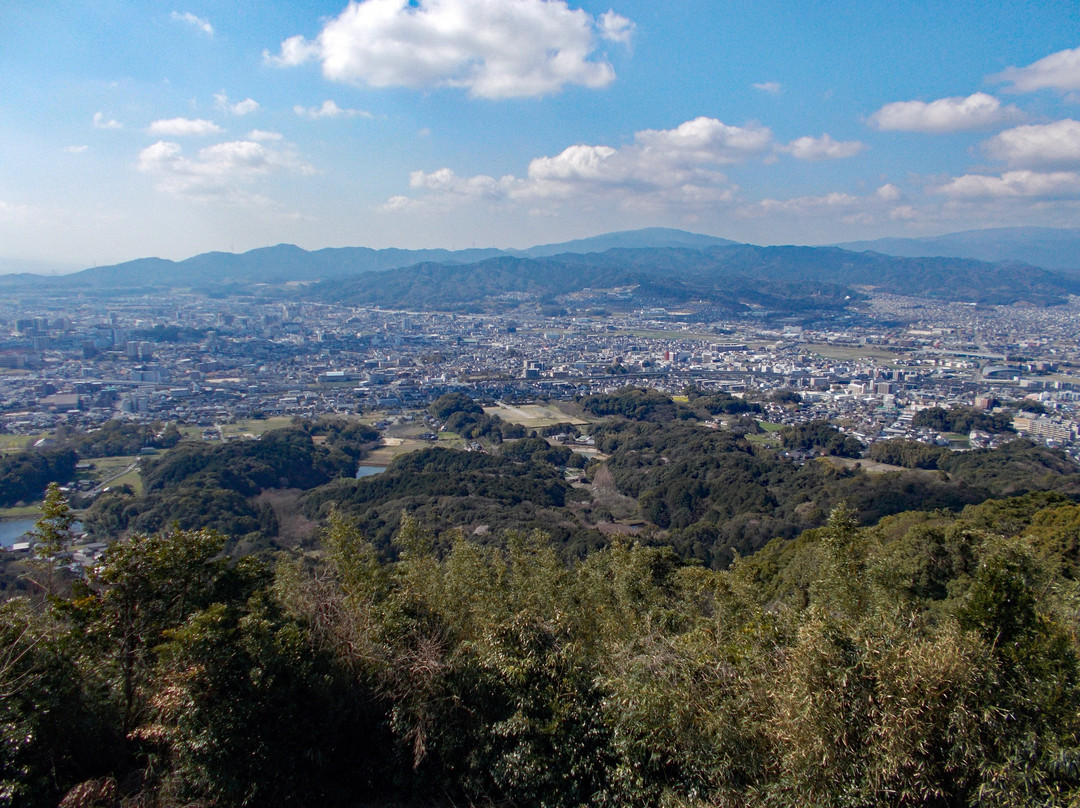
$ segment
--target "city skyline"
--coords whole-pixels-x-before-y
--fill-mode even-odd
[[[267,8],[248,2],[134,3],[118,0],[0,10],[0,141],[7,157],[0,173],[0,257],[71,270],[152,255],[176,259],[211,250],[237,251],[288,241],[308,249],[332,246],[407,247],[523,247],[648,226],[676,227],[752,243],[825,243],[887,236],[918,236],[1004,225],[1076,226],[1080,181],[1080,52],[1068,4],[952,3],[914,9],[881,3],[833,4],[827,14],[805,3],[685,3],[663,11],[648,3],[456,0],[293,3]]]

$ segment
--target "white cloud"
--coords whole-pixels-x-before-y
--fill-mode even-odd
[[[223,91],[214,95],[215,103],[216,107],[221,110],[233,115],[240,116],[246,115],[257,111],[260,107],[259,103],[250,97],[235,103],[230,102],[226,93]]]
[[[865,195],[857,195],[839,191],[784,199],[767,198],[741,205],[733,212],[740,218],[770,221],[774,227],[807,225],[814,223],[815,233],[822,227],[829,229],[837,222],[861,227],[879,225],[888,221],[908,222],[924,220],[926,213],[908,205],[896,204],[904,196],[897,186],[888,183]],[[818,239],[825,240],[825,236],[817,235]]]
[[[778,150],[789,154],[798,159],[807,160],[840,159],[854,156],[865,149],[865,145],[858,141],[835,141],[828,133],[819,138],[805,136],[792,141]]]
[[[140,170],[156,177],[158,189],[171,194],[201,201],[222,200],[249,202],[261,199],[247,191],[257,180],[282,173],[313,174],[314,169],[300,161],[292,151],[286,148],[274,148],[252,140],[238,140],[220,143],[200,149],[194,157],[185,156],[179,144],[160,140],[140,151],[137,165]]]
[[[617,149],[609,146],[575,145],[552,157],[539,157],[530,162],[525,183],[514,192],[522,197],[558,198],[598,192],[621,191],[625,196],[675,204],[722,200],[731,196],[727,177],[716,170],[717,166],[738,163],[767,153],[773,144],[771,131],[755,124],[746,127],[730,126],[715,119],[700,117],[669,130],[642,130],[635,134],[634,143]]]
[[[332,100],[327,100],[317,107],[304,107],[300,105],[293,106],[294,113],[299,116],[311,119],[344,117],[349,118],[354,117],[373,118],[372,113],[357,109],[341,108]]]
[[[559,92],[568,84],[597,88],[609,85],[616,78],[611,64],[595,54],[598,37],[619,42],[628,41],[634,24],[610,10],[597,19],[581,9],[571,9],[564,0],[515,0],[508,2],[478,0],[353,0],[339,16],[329,21],[314,41],[298,35],[285,40],[277,57],[265,52],[264,59],[277,65],[292,66],[315,60],[321,62],[324,76],[329,80],[376,87],[454,87],[467,89],[472,96],[493,99],[544,96]]]
[[[65,148],[65,152],[73,154],[79,154],[84,152],[88,150],[88,145],[72,145]]]
[[[908,131],[932,133],[945,133],[984,128],[1022,117],[1020,110],[1012,105],[1003,107],[997,98],[981,92],[965,97],[942,98],[928,103],[920,101],[906,101],[887,104],[869,117],[869,123],[879,130],[888,131]]]
[[[768,82],[755,83],[752,85],[754,88],[772,95],[776,95],[780,93],[782,89],[782,85],[778,82],[772,81],[766,81]]]
[[[645,151],[667,155],[667,159],[680,162],[731,163],[741,162],[768,151],[772,144],[772,133],[768,128],[755,124],[750,124],[744,127],[728,125],[716,119],[705,117],[699,117],[668,130],[643,130],[635,133],[635,139]]]
[[[283,41],[279,55],[274,55],[265,49],[263,53],[263,59],[267,63],[282,67],[288,67],[297,66],[320,58],[321,50],[318,41],[308,41],[301,35],[295,35]]]
[[[259,141],[279,141],[283,139],[283,135],[279,133],[265,130],[254,129],[246,135],[248,140]]]
[[[419,171],[411,172],[409,183],[411,188],[452,194],[468,197],[499,197],[520,183],[512,177],[504,177],[501,181],[485,175],[469,177],[459,177],[450,169],[444,168],[430,173]]]
[[[487,175],[460,177],[447,167],[431,173],[412,172],[409,187],[425,192],[426,205],[458,199],[514,201],[615,200],[623,208],[658,208],[703,205],[730,200],[736,189],[717,167],[761,157],[773,149],[772,132],[758,125],[731,126],[711,118],[700,117],[669,130],[643,130],[636,133],[633,143],[617,148],[605,145],[576,144],[555,155],[535,158],[529,164],[524,178],[505,176],[497,179]],[[387,203],[390,209],[400,209],[421,201],[396,198]]]
[[[958,199],[1032,198],[1059,199],[1080,195],[1080,172],[1057,172],[1043,173],[1026,170],[1005,172],[1001,177],[982,175],[964,175],[932,189],[936,193]]]
[[[147,130],[148,134],[159,136],[204,136],[221,132],[220,127],[208,120],[200,119],[172,118],[174,119],[164,119],[152,122]]]
[[[31,211],[30,207],[25,204],[13,204],[0,200],[0,218],[7,219],[12,219],[21,218],[27,216]]]
[[[984,149],[991,157],[1006,162],[1011,166],[1032,168],[1041,167],[1070,167],[1080,164],[1080,122],[1069,118],[1048,124],[1019,126],[999,133],[982,144]]]
[[[762,212],[769,213],[779,212],[800,214],[822,212],[834,212],[838,209],[846,209],[863,203],[863,198],[840,192],[831,192],[825,195],[813,196],[806,196],[782,200],[767,198],[758,202],[755,207]]]
[[[210,22],[189,12],[181,13],[174,11],[171,14],[171,20],[182,22],[186,24],[194,26],[209,36],[213,36],[214,30]]]
[[[625,44],[629,44],[636,26],[632,21],[610,10],[601,14],[599,18],[599,30],[601,37],[607,40]]]
[[[898,187],[891,183],[887,183],[876,189],[875,194],[878,198],[887,201],[894,201],[901,198],[902,193]]]
[[[1030,92],[1046,88],[1065,91],[1080,90],[1080,48],[1063,50],[1047,56],[1025,67],[1010,67],[1000,73],[990,77],[991,81],[1010,84],[1009,90],[1016,92]]]
[[[119,122],[113,119],[109,118],[99,111],[94,114],[93,119],[93,124],[94,128],[105,129],[118,130],[123,128],[123,125]]]

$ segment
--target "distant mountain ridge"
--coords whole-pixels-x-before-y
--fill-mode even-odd
[[[839,243],[833,246],[859,252],[869,250],[889,255],[909,257],[932,256],[968,258],[991,262],[1017,261],[1050,269],[1080,274],[1080,229],[1064,229],[1037,227],[1007,227],[965,231],[930,237],[912,238],[885,238],[874,240]]]
[[[501,256],[469,265],[448,266],[426,263],[389,273],[372,284],[365,278],[316,283],[301,296],[322,302],[408,308],[454,309],[489,304],[501,298],[542,304],[563,296],[593,290],[633,288],[633,305],[682,305],[691,301],[710,303],[733,312],[750,306],[796,311],[844,308],[844,299],[862,297],[860,290],[871,289],[898,294],[989,304],[1007,304],[1023,301],[1042,306],[1063,302],[1069,294],[1080,293],[1080,281],[1037,267],[1015,263],[994,264],[968,259],[942,258],[898,258],[870,252],[858,253],[830,247],[763,247],[735,244],[699,250],[680,248],[613,249],[593,254],[566,253],[540,258]]]
[[[390,270],[425,263],[449,265],[470,264],[499,256],[540,257],[566,253],[594,253],[616,248],[683,247],[698,249],[738,243],[729,240],[666,228],[648,228],[640,230],[617,232],[569,242],[536,246],[523,250],[505,250],[494,248],[478,248],[458,250],[349,247],[308,251],[291,244],[281,244],[238,253],[208,252],[180,261],[158,258],[142,258],[114,265],[95,267],[55,278],[24,273],[0,277],[0,288],[21,287],[31,283],[48,283],[60,286],[97,288],[119,286],[140,288],[220,286],[230,284],[309,282],[347,277],[368,272]]]
[[[190,289],[214,294],[243,293],[297,283],[313,287],[312,298],[372,305],[428,306],[435,308],[476,305],[506,294],[541,301],[591,288],[635,287],[641,305],[670,305],[693,299],[733,311],[755,306],[774,309],[836,308],[846,298],[859,298],[862,289],[989,304],[1025,301],[1038,305],[1055,304],[1080,291],[1080,274],[1062,274],[1017,261],[991,262],[970,258],[889,256],[881,250],[856,252],[839,247],[761,247],[674,229],[648,228],[517,250],[488,248],[459,250],[346,247],[307,251],[288,243],[237,254],[211,251],[182,261],[147,258],[62,276],[18,275],[0,276],[0,292],[41,291],[58,294],[152,294],[164,289]],[[975,231],[971,244],[990,244],[989,231]],[[928,250],[927,242],[916,240],[915,252]],[[381,273],[378,284],[370,283],[369,273]],[[279,290],[267,293],[297,297],[297,293]],[[1033,229],[1022,229],[1034,240]]]
[[[715,247],[736,245],[741,242],[669,228],[654,227],[630,231],[622,231],[561,243],[535,246],[522,251],[506,250],[508,254],[531,258],[547,257],[567,253],[583,254],[605,252],[610,249],[667,248],[685,248],[699,250]]]

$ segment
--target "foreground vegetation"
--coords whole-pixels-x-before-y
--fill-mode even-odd
[[[356,464],[377,444],[378,432],[354,421],[298,421],[251,441],[179,443],[174,430],[118,425],[93,436],[69,435],[39,455],[6,457],[6,473],[34,483],[81,457],[160,442],[164,451],[141,466],[142,494],[120,487],[98,497],[82,518],[95,537],[113,541],[101,564],[75,580],[57,555],[73,514],[53,485],[38,525],[39,553],[27,562],[5,557],[6,604],[0,605],[0,805],[67,806],[485,805],[514,806],[1076,805],[1080,799],[1080,475],[1064,455],[1019,439],[997,449],[957,453],[907,442],[877,444],[874,452],[907,470],[873,475],[829,463],[822,455],[853,455],[856,447],[827,423],[809,423],[777,431],[786,455],[751,443],[755,405],[723,394],[670,397],[629,389],[580,401],[599,460],[588,459],[544,436],[580,434],[577,424],[553,424],[534,433],[501,421],[458,393],[437,399],[429,413],[486,449],[467,453],[432,446],[395,458],[379,476],[354,479]],[[315,537],[274,554],[278,505],[287,489],[298,512],[323,526]],[[620,520],[641,529],[636,540],[609,530]],[[706,428],[722,415],[729,429]]]
[[[281,555],[273,565],[223,556],[224,535],[204,530],[141,534],[113,545],[97,573],[42,601],[12,600],[0,609],[0,799],[11,805],[52,805],[71,788],[110,796],[129,805],[439,804],[680,806],[1071,805],[1080,797],[1080,688],[1077,638],[1080,506],[1059,494],[1040,493],[944,512],[905,513],[861,529],[849,509],[835,509],[824,527],[773,544],[722,572],[683,562],[671,549],[618,542],[567,565],[543,534],[507,533],[504,547],[478,545],[459,535],[438,537],[406,517],[385,560],[348,519],[335,512],[323,532],[321,555]],[[41,565],[34,574],[42,589],[54,586]]]

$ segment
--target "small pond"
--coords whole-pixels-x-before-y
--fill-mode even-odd
[[[386,466],[364,465],[360,465],[357,470],[356,475],[355,475],[357,479],[365,477],[372,476],[382,473],[386,470]]]

